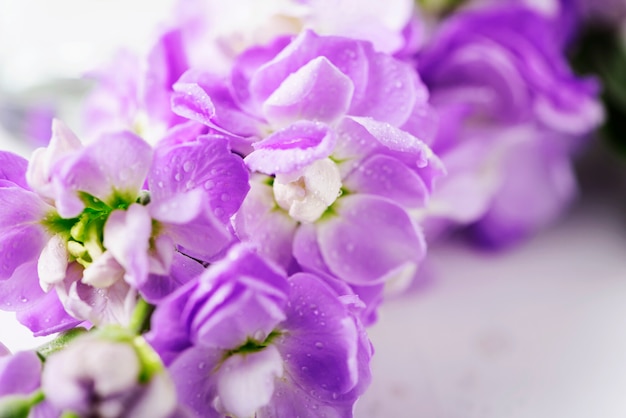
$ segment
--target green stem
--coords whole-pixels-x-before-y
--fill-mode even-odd
[[[136,335],[140,335],[149,330],[150,328],[150,319],[155,307],[147,302],[142,298],[140,298],[137,303],[132,315],[128,329]]]
[[[73,340],[77,337],[87,332],[85,328],[80,327],[78,328],[74,328],[60,334],[53,340],[37,348],[36,352],[43,362],[50,354],[63,349]]]

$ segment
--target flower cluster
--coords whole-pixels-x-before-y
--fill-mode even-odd
[[[109,66],[91,73],[97,84],[85,103],[83,141],[60,120],[54,120],[49,146],[35,150],[30,160],[0,151],[0,308],[10,311],[36,335],[61,334],[49,347],[0,357],[0,415],[138,417],[348,417],[371,380],[369,364],[374,351],[364,329],[374,322],[384,296],[407,288],[420,274],[428,241],[460,226],[488,245],[501,245],[519,240],[556,219],[575,193],[572,157],[603,118],[596,80],[577,77],[569,67],[563,51],[576,28],[567,5],[549,14],[521,1],[479,5],[441,17],[409,0],[357,3],[318,1],[221,2],[210,0],[179,0],[170,26],[143,58],[122,51]]]

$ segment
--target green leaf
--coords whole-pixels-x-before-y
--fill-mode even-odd
[[[32,395],[11,395],[0,398],[0,418],[27,418],[32,407],[40,402],[44,399],[44,395],[40,390]]]

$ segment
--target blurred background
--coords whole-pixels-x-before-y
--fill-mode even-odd
[[[617,418],[626,416],[626,228],[626,178],[624,162],[607,140],[596,140],[577,161],[582,186],[579,201],[558,224],[519,246],[499,253],[476,250],[455,239],[431,249],[426,269],[428,277],[409,294],[387,302],[370,334],[377,352],[373,361],[373,385],[357,406],[357,417],[493,418],[592,417]],[[28,156],[40,137],[46,138],[46,125],[37,132],[27,131],[33,120],[47,121],[55,109],[74,130],[81,97],[90,87],[81,76],[101,64],[119,47],[138,50],[145,48],[169,13],[173,0],[0,0],[0,147]],[[12,314],[0,313],[0,340],[13,351],[34,347],[46,339],[34,339],[15,322]],[[624,131],[612,126],[611,138],[626,138]],[[600,66],[606,60],[599,55]]]

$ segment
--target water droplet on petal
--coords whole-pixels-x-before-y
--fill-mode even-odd
[[[322,342],[316,342],[315,345],[316,348],[321,349],[325,346],[324,345]]]

